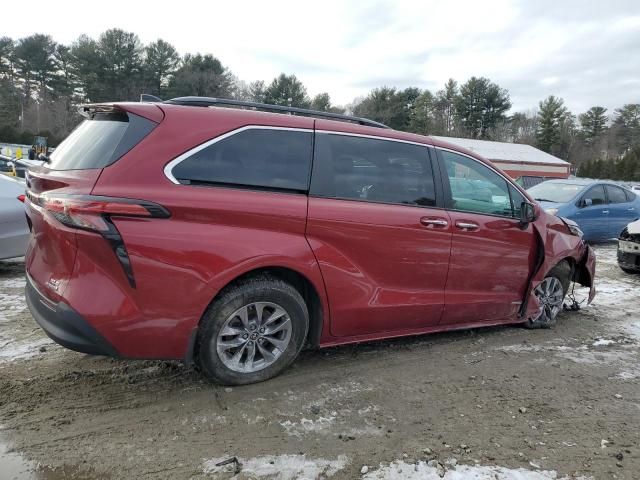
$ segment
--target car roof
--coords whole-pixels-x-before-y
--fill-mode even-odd
[[[560,184],[575,185],[586,186],[598,184],[604,184],[616,186],[625,188],[620,184],[610,180],[601,180],[582,178],[569,178],[567,179],[551,179],[542,183],[544,184],[549,183],[556,184]]]

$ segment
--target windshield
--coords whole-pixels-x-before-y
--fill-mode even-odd
[[[537,201],[545,201],[557,203],[564,203],[568,202],[576,196],[585,186],[583,185],[567,183],[560,183],[544,182],[530,188],[527,192]]]

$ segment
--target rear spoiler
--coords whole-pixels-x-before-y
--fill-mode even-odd
[[[83,104],[78,107],[78,111],[84,118],[91,119],[95,115],[101,113],[109,113],[120,112],[131,113],[147,119],[156,123],[160,123],[164,117],[164,112],[159,106],[148,103],[126,102],[121,102],[117,103],[101,103]]]

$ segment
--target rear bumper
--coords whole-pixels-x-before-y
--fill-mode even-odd
[[[89,354],[119,357],[118,352],[105,338],[71,307],[63,302],[54,303],[38,291],[29,275],[26,277],[26,302],[35,320],[48,336],[57,343],[71,350]]]

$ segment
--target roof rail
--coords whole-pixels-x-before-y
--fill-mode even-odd
[[[220,98],[192,96],[180,97],[164,101],[152,95],[142,94],[140,100],[142,102],[159,102],[176,105],[205,107],[218,105],[245,108],[249,108],[259,110],[297,114],[330,119],[335,120],[353,122],[362,125],[380,128],[390,128],[384,124],[364,118],[330,112],[319,111],[296,107],[276,105]]]

